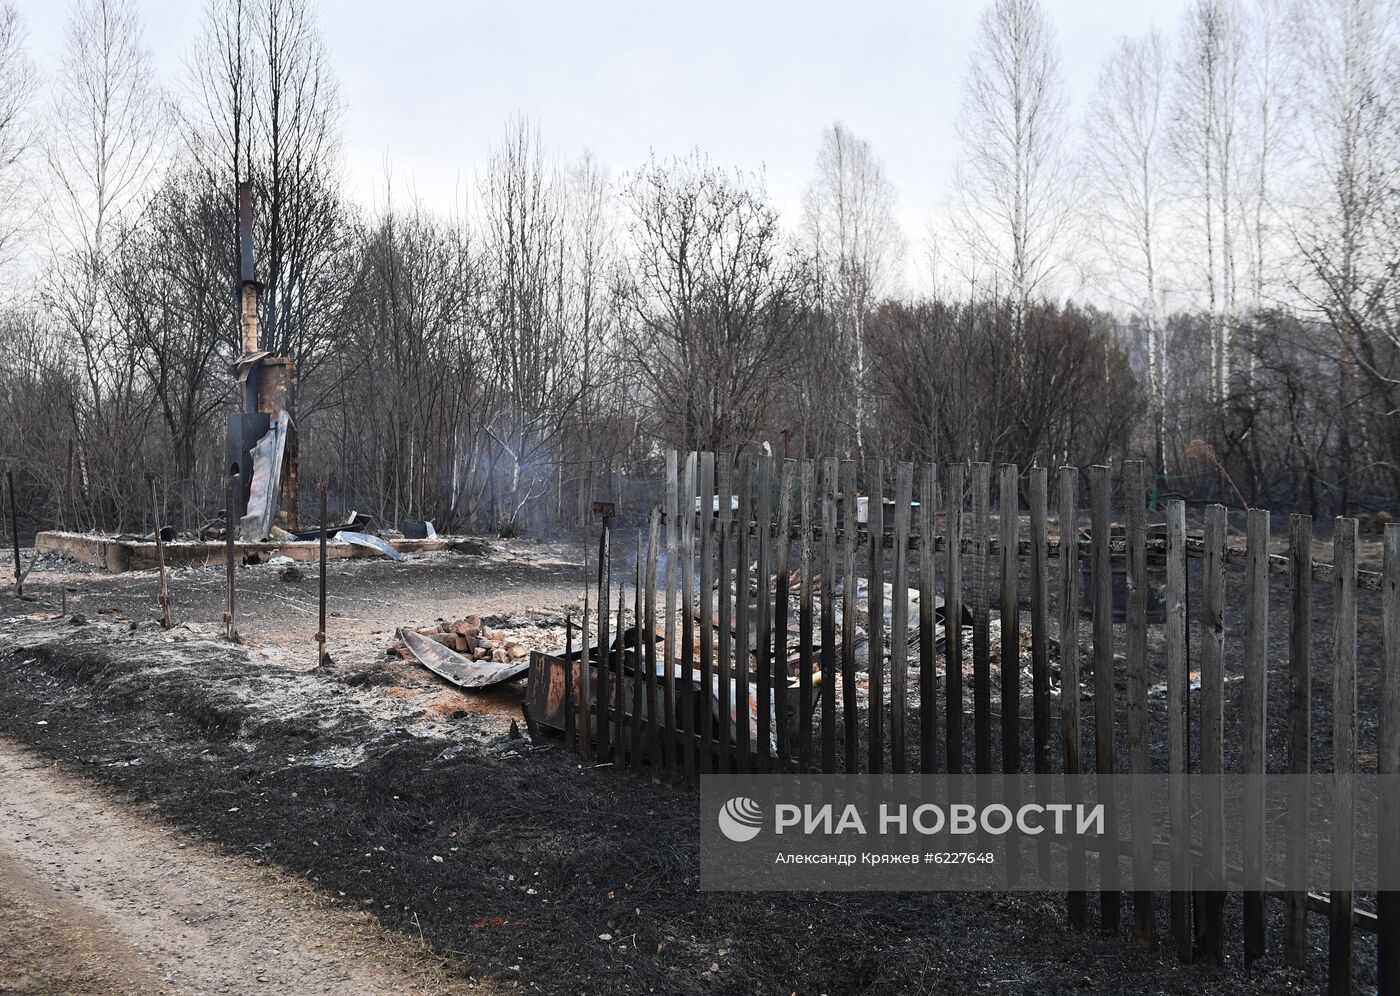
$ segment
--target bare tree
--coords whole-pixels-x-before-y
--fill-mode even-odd
[[[1107,259],[1099,280],[1112,294],[1139,316],[1147,332],[1148,379],[1154,441],[1154,460],[1159,471],[1165,467],[1165,399],[1166,357],[1163,348],[1159,268],[1165,193],[1161,164],[1166,119],[1162,107],[1166,69],[1165,55],[1160,38],[1154,31],[1140,39],[1122,39],[1106,60],[1091,107],[1086,137],[1088,180],[1094,195],[1089,200],[1095,224],[1093,229]]]
[[[166,177],[140,216],[124,228],[111,262],[104,268],[105,292],[113,316],[113,344],[119,354],[134,356],[140,374],[154,396],[170,442],[172,478],[181,493],[186,526],[193,526],[201,495],[197,491],[200,451],[219,409],[230,402],[230,384],[220,368],[233,357],[226,331],[229,276],[224,249],[222,203],[196,170],[178,169]]]
[[[334,335],[335,302],[347,289],[342,257],[347,224],[340,192],[340,94],[317,27],[315,0],[209,0],[204,32],[196,46],[191,66],[192,106],[187,110],[186,137],[211,186],[226,198],[230,267],[237,251],[234,197],[238,180],[251,180],[255,187],[259,278],[266,285],[260,301],[260,347],[294,356],[302,381],[309,380]]]
[[[609,439],[603,424],[618,414],[611,402],[616,400],[609,389],[618,379],[616,365],[608,361],[614,352],[615,313],[610,296],[618,262],[616,221],[613,210],[613,191],[607,174],[592,154],[586,151],[567,176],[567,225],[571,320],[580,338],[580,390],[573,462],[584,464],[579,470],[576,516],[579,522],[588,521],[598,475],[606,472],[615,454],[616,439]]]
[[[953,223],[975,260],[991,268],[998,283],[1005,281],[1013,306],[1013,328],[1020,330],[1027,303],[1057,266],[1056,248],[1073,213],[1075,182],[1064,146],[1066,107],[1053,28],[1038,0],[995,0],[984,12],[964,88],[964,101],[959,137],[965,148],[956,173],[957,209]]]
[[[1300,289],[1308,302],[1336,332],[1338,339],[1341,480],[1343,509],[1348,504],[1352,458],[1352,408],[1358,399],[1354,371],[1357,361],[1382,394],[1383,429],[1392,440],[1392,459],[1400,455],[1400,438],[1393,425],[1395,408],[1400,402],[1396,364],[1400,339],[1392,307],[1399,255],[1387,229],[1395,222],[1396,185],[1400,170],[1400,153],[1394,121],[1397,45],[1394,6],[1384,0],[1298,0],[1295,44],[1303,63],[1299,92],[1308,137],[1305,153],[1317,177],[1316,196],[1301,199],[1294,231],[1306,268]]]
[[[132,351],[115,348],[111,312],[103,292],[106,275],[122,223],[137,210],[157,171],[166,114],[153,74],[134,0],[79,0],[73,7],[43,143],[50,184],[46,203],[52,262],[43,297],[61,333],[78,357],[86,394],[74,420],[81,488],[96,515],[124,519],[133,496],[131,468],[139,463],[142,437],[150,416],[150,401]]]
[[[1243,44],[1237,0],[1196,0],[1186,14],[1174,77],[1171,143],[1186,204],[1204,247],[1204,279],[1212,332],[1210,350],[1211,402],[1219,404],[1228,392],[1237,321],[1234,225],[1231,208],[1234,197],[1235,137]]]
[[[630,180],[625,197],[632,213],[623,334],[638,384],[638,401],[650,416],[652,430],[672,445],[693,449],[718,449],[750,441],[779,404],[785,368],[810,314],[810,266],[784,248],[774,209],[751,179],[713,167],[698,154],[683,160],[650,164]]]
[[[881,294],[888,289],[903,252],[903,240],[893,216],[895,192],[868,142],[854,135],[838,121],[823,132],[814,175],[804,197],[803,232],[819,271],[824,308],[832,316],[836,355],[825,357],[823,381],[827,388],[813,395],[827,400],[822,420],[835,427],[850,418],[854,425],[856,452],[863,453],[866,415],[866,328],[870,312]],[[829,390],[832,370],[850,370],[850,381],[839,391]],[[849,398],[851,403],[849,413],[829,404]],[[847,440],[832,440],[836,445],[849,445]]]
[[[24,50],[24,31],[15,0],[0,0],[0,266],[11,260],[16,249],[16,242],[27,226],[34,199],[27,191],[29,184],[29,155],[35,142],[35,129],[30,109],[36,87],[35,71]]]
[[[499,382],[502,400],[490,431],[509,462],[509,483],[500,502],[500,523],[505,530],[514,529],[516,516],[530,503],[544,495],[551,482],[560,432],[574,412],[582,387],[579,375],[579,331],[568,312],[566,191],[557,169],[547,163],[539,132],[522,118],[509,123],[504,140],[493,150],[480,191],[488,301],[485,321],[492,368]]]
[[[158,165],[156,159],[161,146],[164,108],[154,80],[140,22],[132,0],[77,0],[71,17],[51,115],[46,131],[45,151],[53,188],[49,203],[56,264],[48,296],[66,330],[72,335],[83,355],[94,414],[99,422],[103,419],[105,346],[101,291],[110,235],[146,191]]]
[[[1286,0],[1256,0],[1247,13],[1247,43],[1239,170],[1240,204],[1245,216],[1244,234],[1249,250],[1249,307],[1257,313],[1272,305],[1281,285],[1282,259],[1288,247],[1278,193],[1290,179],[1296,179],[1291,135],[1296,129],[1295,101],[1289,91],[1290,61],[1286,32],[1288,24]],[[1250,350],[1251,363],[1258,359],[1258,350]]]

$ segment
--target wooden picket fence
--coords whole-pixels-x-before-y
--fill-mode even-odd
[[[1117,484],[1107,466],[1057,471],[1058,516],[1052,520],[1048,469],[1000,467],[979,463],[941,467],[873,461],[860,476],[853,461],[669,453],[665,502],[638,538],[629,630],[623,590],[601,585],[565,686],[568,738],[583,756],[680,782],[706,772],[993,773],[993,728],[999,726],[1000,773],[1149,773],[1151,744],[1166,738],[1166,774],[1225,774],[1225,634],[1242,628],[1241,706],[1229,718],[1240,749],[1232,774],[1266,773],[1267,688],[1272,674],[1287,687],[1287,774],[1311,774],[1314,585],[1332,586],[1334,621],[1331,667],[1333,772],[1357,772],[1357,589],[1380,592],[1383,630],[1378,773],[1400,774],[1400,524],[1386,527],[1382,572],[1357,570],[1358,521],[1337,519],[1331,564],[1313,561],[1311,516],[1291,515],[1287,553],[1270,554],[1270,513],[1249,509],[1244,545],[1228,543],[1227,509],[1207,506],[1201,534],[1188,533],[1185,502],[1165,501],[1165,536],[1148,536],[1148,480],[1142,462],[1124,463]],[[1132,866],[1125,886],[1115,860],[1100,864],[1099,920],[1105,929],[1118,929],[1121,888],[1132,892],[1135,936],[1148,947],[1160,941],[1151,894],[1154,862],[1170,862],[1169,934],[1181,958],[1220,962],[1226,934],[1223,890],[1192,893],[1192,882],[1243,882],[1243,951],[1253,961],[1267,950],[1265,900],[1284,904],[1283,956],[1290,965],[1305,964],[1307,916],[1325,917],[1329,931],[1329,991],[1351,991],[1355,930],[1378,933],[1380,992],[1400,992],[1400,893],[1380,892],[1374,912],[1356,906],[1351,891],[1292,893],[1264,875],[1264,799],[1247,797],[1240,812],[1226,814],[1220,794],[1204,793],[1198,812],[1175,786],[1171,791],[1169,840],[1154,840],[1142,800],[1131,799],[1129,826],[1106,828]],[[1164,587],[1165,721],[1153,719],[1148,686],[1148,590],[1155,577]],[[1269,576],[1288,578],[1288,651],[1285,659],[1271,660],[1268,640]],[[1349,882],[1355,809],[1350,797],[1340,796],[1333,817],[1332,866]],[[1126,575],[1125,638],[1126,696],[1114,694],[1114,564]],[[1092,679],[1093,764],[1082,757],[1081,695],[1052,693],[1052,650],[1056,645],[1064,690]],[[1400,867],[1400,799],[1382,797],[1377,818],[1380,860]],[[1287,862],[1299,875],[1308,858],[1305,805],[1289,811]],[[1001,614],[999,715],[993,715],[991,614],[994,574]],[[858,668],[856,634],[858,576],[868,583],[867,670]],[[1029,610],[1030,717],[1023,717],[1021,605]],[[964,755],[969,690],[964,687],[964,628],[971,633],[971,768]],[[1226,820],[1239,819],[1244,868],[1226,867]],[[1244,566],[1243,600],[1226,605],[1227,564]],[[1068,922],[1081,929],[1088,924],[1088,895],[1067,895]],[[1091,612],[1089,654],[1081,661],[1080,608]],[[917,578],[917,637],[910,641],[910,578]],[[1068,852],[1071,874],[1087,860],[1082,843]],[[1088,479],[1088,529],[1080,521],[1082,476]],[[1126,717],[1125,758],[1115,735],[1121,710]],[[1122,511],[1121,536],[1114,536],[1114,500]],[[885,578],[894,594],[885,627]],[[946,624],[941,654],[935,639],[940,617]],[[872,495],[861,516],[856,495]],[[911,698],[910,665],[919,669]]]

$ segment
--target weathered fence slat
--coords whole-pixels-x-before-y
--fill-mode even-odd
[[[680,558],[678,565],[682,587],[681,661],[679,715],[676,727],[682,749],[685,779],[692,782],[696,776],[696,731],[694,727],[697,711],[694,699],[695,577],[695,553],[694,534],[696,517],[694,509],[697,483],[697,453],[691,452],[686,459],[684,481],[678,508],[682,529]]]
[[[631,680],[632,692],[631,696],[632,714],[630,725],[630,752],[629,756],[631,767],[640,771],[642,766],[642,719],[645,684],[643,670],[644,666],[643,645],[644,635],[641,586],[643,579],[642,568],[644,556],[643,531],[639,528],[637,532],[636,559],[634,567],[633,630],[635,637],[633,652],[633,670]]]
[[[1224,548],[1227,526],[1226,508],[1217,504],[1207,507],[1205,515],[1205,559],[1203,569],[1204,592],[1200,605],[1201,652],[1200,659],[1200,772],[1207,776],[1223,774],[1224,696],[1223,652],[1224,632]],[[1224,815],[1223,790],[1218,779],[1203,784],[1200,804],[1203,848],[1202,889],[1197,894],[1197,947],[1204,959],[1214,964],[1221,964],[1223,953],[1223,909],[1225,892]]]
[[[1265,755],[1267,695],[1268,611],[1269,576],[1268,572],[1269,512],[1261,509],[1249,509],[1247,523],[1244,670],[1242,686],[1241,729],[1242,773],[1247,776],[1262,776],[1265,772]],[[1247,964],[1259,959],[1265,952],[1264,866],[1265,792],[1261,777],[1256,785],[1248,783],[1241,807],[1243,825],[1242,848],[1246,890],[1243,897],[1244,955]]]
[[[719,716],[718,771],[728,775],[733,769],[733,730],[741,716],[733,710],[734,686],[732,664],[734,596],[731,576],[732,566],[730,558],[733,491],[732,481],[733,459],[730,454],[720,454],[717,466],[717,495],[719,507],[717,524],[718,586],[718,666]],[[731,723],[731,715],[737,718]]]
[[[854,639],[855,629],[857,503],[856,498],[856,467],[854,461],[846,460],[841,463],[841,483],[844,517],[843,555],[844,565],[842,604],[842,627],[841,646],[843,715],[845,742],[845,772],[858,773],[860,765],[860,729],[858,709],[856,666]]]
[[[665,507],[666,511],[665,612],[663,655],[664,677],[663,686],[663,767],[668,774],[676,763],[676,684],[675,680],[676,654],[676,615],[679,608],[677,594],[680,515],[679,454],[675,449],[667,452]]]
[[[571,610],[566,610],[565,631],[565,666],[563,670],[564,743],[567,748],[582,751],[575,739],[578,727],[576,721],[577,696],[573,674],[573,636],[574,624]]]
[[[753,463],[751,458],[741,451],[739,458],[739,501],[735,567],[735,653],[734,662],[736,698],[735,705],[735,740],[737,771],[742,774],[751,771],[749,718],[750,712],[749,682],[750,664],[750,575],[751,559],[750,533],[752,514]],[[761,520],[761,527],[766,527],[766,520]]]
[[[616,629],[613,645],[613,654],[615,681],[615,746],[614,761],[618,767],[630,766],[632,758],[630,750],[627,723],[627,692],[625,682],[625,618],[624,583],[620,580],[617,589]]]
[[[1142,461],[1130,461],[1124,467],[1123,490],[1127,513],[1127,614],[1126,659],[1128,690],[1127,732],[1130,770],[1136,776],[1149,775],[1148,732],[1147,632],[1146,493],[1145,467]],[[1139,779],[1134,781],[1131,802],[1133,854],[1133,898],[1135,935],[1137,942],[1151,950],[1156,947],[1156,930],[1152,888],[1153,864],[1149,792]]]
[[[920,496],[919,575],[920,579],[919,618],[920,702],[920,755],[919,769],[923,774],[936,771],[936,574],[935,551],[937,488],[936,465],[929,464],[924,467]]]
[[[1310,515],[1295,514],[1290,517],[1289,576],[1290,594],[1288,739],[1288,773],[1293,776],[1307,776],[1311,771],[1311,675],[1312,605],[1311,576],[1313,523]],[[1311,797],[1307,778],[1293,777],[1290,781],[1290,796],[1285,859],[1286,865],[1285,880],[1291,890],[1286,900],[1283,954],[1286,963],[1300,968],[1305,965],[1307,954],[1306,922],[1307,912],[1308,820]]]
[[[910,533],[913,495],[913,466],[908,462],[899,462],[895,468],[894,547],[893,563],[890,642],[891,654],[890,704],[891,714],[891,771],[895,774],[904,774],[908,772],[906,734],[908,687],[908,543]]]
[[[1332,726],[1333,789],[1331,873],[1332,884],[1329,940],[1328,987],[1332,996],[1351,993],[1354,925],[1352,915],[1355,854],[1355,833],[1356,667],[1357,646],[1356,601],[1356,551],[1358,528],[1356,519],[1340,517],[1336,520],[1333,561],[1335,569]]]
[[[759,532],[759,543],[756,584],[758,594],[757,605],[757,632],[755,645],[757,676],[756,687],[756,770],[761,774],[770,770],[772,755],[772,615],[773,603],[770,597],[772,578],[772,532],[771,528],[773,509],[772,480],[772,457],[762,454],[758,459],[757,521]]]
[[[714,512],[716,459],[714,452],[701,453],[698,523],[700,531],[700,566],[698,596],[698,618],[701,662],[700,669],[700,705],[697,721],[700,727],[699,770],[704,773],[713,770],[715,743],[710,703],[714,688],[715,668],[714,584],[715,530],[716,517]]]
[[[822,709],[821,722],[821,771],[833,775],[836,771],[835,748],[836,698],[836,643],[834,606],[834,588],[837,565],[836,555],[838,463],[835,459],[827,458],[822,463],[822,562],[820,600],[821,606],[821,626],[820,630],[822,687],[821,692]]]
[[[813,767],[813,742],[814,686],[812,665],[814,653],[813,624],[813,588],[812,581],[813,555],[812,522],[815,493],[815,466],[811,459],[803,459],[800,465],[801,491],[801,524],[799,602],[799,660],[798,664],[799,706],[798,754],[800,772],[810,772]]]
[[[655,507],[650,516],[646,555],[644,622],[640,627],[644,642],[645,654],[647,705],[647,727],[650,749],[650,762],[654,778],[658,776],[662,768],[662,746],[663,736],[661,726],[662,715],[659,706],[656,646],[657,631],[656,604],[659,543],[660,545],[661,510]]]
[[[1091,555],[1093,593],[1092,602],[1095,735],[1095,771],[1098,778],[1099,801],[1105,804],[1105,831],[1109,839],[1116,839],[1118,831],[1112,776],[1115,772],[1115,741],[1113,655],[1113,585],[1110,555],[1112,469],[1099,464],[1090,468],[1092,546]],[[1117,931],[1120,916],[1119,870],[1117,854],[1101,855],[1099,865],[1101,924],[1105,931]]]
[[[973,632],[974,763],[974,771],[980,775],[991,773],[991,693],[990,670],[990,621],[988,579],[988,563],[990,547],[990,489],[991,465],[987,463],[973,463],[972,469],[973,513],[973,538],[970,577]]]
[[[1166,502],[1167,546],[1164,632],[1166,658],[1166,714],[1169,782],[1168,799],[1170,826],[1170,922],[1179,957],[1186,962],[1193,958],[1194,946],[1189,897],[1190,869],[1188,864],[1191,841],[1189,794],[1186,776],[1189,769],[1189,685],[1185,502],[1178,498]]]
[[[584,603],[581,624],[581,652],[579,668],[579,685],[577,695],[577,727],[581,757],[586,761],[592,760],[592,740],[590,724],[594,693],[591,680],[590,647],[590,585],[586,582],[584,586]],[[588,566],[587,543],[585,543],[584,570],[586,579],[588,576]]]
[[[964,482],[964,468],[960,463],[948,467],[945,526],[946,538],[946,567],[944,579],[945,655],[945,700],[946,768],[948,774],[961,774],[963,769],[962,567],[961,563],[962,523],[965,491]]]
[[[1078,790],[1071,787],[1073,778],[1081,773],[1080,665],[1079,660],[1078,621],[1080,597],[1079,587],[1078,542],[1065,542],[1078,536],[1078,470],[1072,466],[1060,469],[1059,519],[1060,541],[1059,548],[1059,627],[1061,654],[1061,723],[1064,758],[1063,770],[1067,778],[1066,802],[1073,803],[1079,796]],[[1072,927],[1082,930],[1087,926],[1087,895],[1082,890],[1071,890],[1067,897],[1068,921]],[[1068,856],[1068,872],[1072,882],[1084,880],[1086,859],[1083,843],[1071,838]]]
[[[1381,792],[1378,828],[1379,881],[1383,887],[1378,894],[1379,934],[1378,943],[1378,993],[1400,992],[1400,890],[1391,888],[1400,877],[1400,796],[1393,790],[1396,777],[1400,775],[1400,522],[1386,525],[1384,537],[1383,625],[1384,637],[1378,760],[1378,774],[1389,783]]]
[[[1019,601],[1019,472],[1015,463],[1001,466],[998,499],[999,506],[1001,635],[1000,675],[1002,772],[1007,775],[1018,775],[1020,771],[1020,630]],[[1013,886],[1019,879],[1022,854],[1018,836],[1007,836],[1007,883]],[[1020,807],[1016,780],[1007,779],[1008,804],[1014,812]]]
[[[870,464],[867,510],[869,550],[868,611],[868,670],[869,773],[884,772],[884,654],[885,644],[884,621],[884,545],[884,512],[883,505],[884,483],[884,464],[877,459]]]
[[[774,649],[772,661],[778,762],[779,770],[785,772],[790,769],[792,761],[789,738],[788,665],[788,617],[790,582],[790,538],[791,512],[796,461],[787,458],[783,463],[778,506],[777,571],[775,590],[773,629]]]
[[[1036,776],[1036,802],[1043,804],[1048,801],[1049,787],[1046,777],[1050,771],[1050,716],[1048,624],[1049,590],[1047,562],[1048,473],[1046,467],[1036,466],[1029,470],[1030,522],[1032,547],[1030,592],[1031,604],[1032,704],[1033,763]],[[1048,880],[1052,875],[1050,841],[1042,834],[1038,844],[1038,871],[1042,880]]]
[[[609,516],[604,515],[600,533],[599,550],[597,604],[598,620],[596,712],[597,735],[596,742],[598,759],[604,763],[613,761],[611,726],[612,712],[611,703],[613,697],[610,678],[609,621],[611,602],[611,541]]]

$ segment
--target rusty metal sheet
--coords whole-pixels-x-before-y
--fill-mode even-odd
[[[454,685],[469,690],[485,688],[516,679],[525,674],[529,667],[528,661],[505,664],[472,660],[421,634],[408,628],[401,628],[398,636],[420,664]]]

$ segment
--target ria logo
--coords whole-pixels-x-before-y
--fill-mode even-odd
[[[718,822],[720,830],[730,841],[741,843],[752,840],[761,832],[763,820],[761,807],[753,800],[746,797],[735,797],[726,802],[718,814]]]

